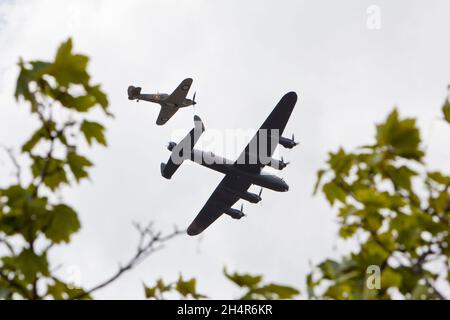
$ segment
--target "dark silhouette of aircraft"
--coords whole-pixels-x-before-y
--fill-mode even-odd
[[[292,139],[281,137],[297,100],[297,95],[294,91],[284,95],[235,162],[204,151],[193,149],[200,136],[204,132],[205,128],[199,116],[194,117],[195,126],[180,143],[169,142],[168,148],[172,153],[167,163],[161,163],[161,175],[169,180],[184,160],[191,160],[209,168],[225,174],[225,176],[216,188],[204,206],[190,225],[187,230],[188,235],[198,235],[203,231],[224,213],[235,219],[240,219],[244,216],[242,204],[240,210],[231,207],[240,199],[255,203],[261,201],[261,192],[264,187],[275,191],[282,192],[288,191],[289,187],[283,179],[274,175],[261,173],[265,165],[281,170],[288,164],[281,160],[272,159],[272,155],[279,143],[286,148],[292,148],[298,144]],[[258,195],[247,191],[252,184],[260,186],[261,190]]]
[[[187,94],[193,81],[190,77],[181,82],[172,94],[159,93],[153,94],[141,94],[141,87],[128,86],[128,99],[137,101],[142,100],[160,104],[161,109],[156,122],[157,125],[163,125],[181,108],[196,104],[195,99],[195,92],[192,99],[186,99]]]

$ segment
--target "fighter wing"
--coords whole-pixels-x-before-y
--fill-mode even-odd
[[[205,229],[221,216],[224,211],[232,207],[240,198],[233,193],[226,191],[231,189],[237,191],[245,191],[250,187],[251,183],[231,175],[226,175],[219,184],[197,216],[190,225],[187,230],[188,235],[197,235],[204,231]]]
[[[191,85],[193,81],[191,78],[187,78],[182,81],[179,85],[167,99],[166,101],[170,103],[172,103],[179,107],[181,107],[183,102],[186,97]]]
[[[161,108],[161,109],[156,122],[157,125],[164,125],[178,110],[178,108],[174,107],[170,107],[162,105]]]
[[[260,173],[261,169],[266,165],[279,143],[279,139],[283,133],[297,100],[297,94],[294,92],[290,92],[285,94],[264,122],[258,131],[237,159],[234,165],[239,167],[242,170],[253,173]]]

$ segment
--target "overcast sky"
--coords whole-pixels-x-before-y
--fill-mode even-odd
[[[296,149],[279,151],[292,164],[279,173],[291,187],[288,193],[281,193],[265,190],[260,205],[245,204],[246,219],[238,221],[223,216],[200,237],[181,236],[112,285],[96,294],[95,298],[143,298],[142,281],[151,284],[160,276],[169,281],[176,280],[180,272],[187,277],[198,277],[199,291],[215,298],[234,298],[240,292],[221,275],[225,265],[229,270],[264,274],[267,280],[303,288],[305,276],[311,264],[339,255],[349,247],[337,241],[335,215],[321,196],[311,197],[317,169],[323,165],[328,151],[342,147],[349,148],[372,142],[375,123],[383,120],[395,104],[403,116],[418,117],[429,152],[428,161],[430,168],[449,171],[449,129],[442,122],[436,121],[450,80],[449,1],[360,1],[239,1],[235,0],[199,1],[0,1],[0,145],[17,146],[27,139],[38,123],[29,116],[28,108],[12,100],[19,56],[28,59],[52,59],[58,45],[69,36],[73,37],[75,50],[91,56],[89,67],[94,83],[101,83],[109,97],[111,110],[117,118],[107,121],[109,147],[85,151],[97,166],[91,171],[91,180],[63,192],[64,199],[78,210],[82,223],[82,230],[74,236],[72,244],[54,249],[51,260],[55,265],[63,262],[62,273],[80,272],[82,285],[88,288],[115,272],[120,261],[126,261],[134,252],[138,237],[130,222],[154,220],[161,229],[169,231],[173,223],[184,229],[188,226],[222,178],[221,174],[193,164],[183,165],[170,181],[161,177],[159,165],[170,156],[165,144],[177,133],[188,131],[192,126],[193,108],[181,109],[163,128],[154,125],[160,107],[146,102],[137,103],[127,100],[126,89],[129,84],[142,86],[144,92],[171,92],[186,76],[195,79],[190,94],[197,90],[196,113],[202,117],[207,130],[202,140],[218,130],[258,128],[284,93],[293,90],[300,97],[284,134],[290,136],[292,132],[301,143]],[[10,172],[5,157],[1,154],[0,175]],[[221,151],[218,143],[208,147]],[[244,148],[245,140],[237,146]],[[224,155],[232,158],[232,151]]]

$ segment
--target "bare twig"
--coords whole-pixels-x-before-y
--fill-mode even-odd
[[[430,247],[429,249],[420,255],[417,260],[413,265],[412,271],[419,275],[424,279],[426,283],[434,292],[441,300],[447,300],[443,294],[439,291],[426,275],[423,266],[426,261],[426,258],[430,255],[434,254],[435,253]]]
[[[14,153],[12,148],[9,148],[5,146],[0,146],[0,148],[4,149],[5,151],[8,155],[10,159],[16,170],[15,176],[16,174],[17,183],[20,184],[21,180],[21,168],[19,163]]]
[[[171,233],[163,235],[159,231],[155,232],[153,228],[153,223],[149,223],[147,227],[144,228],[135,222],[134,225],[138,231],[140,236],[136,252],[128,262],[123,266],[119,266],[119,269],[112,276],[88,290],[72,298],[73,299],[81,299],[90,295],[96,291],[105,287],[112,283],[127,271],[130,270],[149,256],[162,248],[164,244],[171,239],[186,232],[185,230],[179,230],[175,227]]]
[[[14,249],[12,245],[6,238],[2,237],[0,237],[0,243],[6,244],[5,245],[13,256],[17,255],[16,254]]]

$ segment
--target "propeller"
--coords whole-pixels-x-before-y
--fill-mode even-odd
[[[244,218],[246,215],[245,213],[244,215],[243,208],[243,203],[241,203],[241,209],[240,210],[243,215]]]
[[[193,105],[194,107],[196,105],[195,96],[196,98],[196,93],[195,91],[192,99]]]
[[[294,134],[293,132],[292,136],[292,140],[295,146],[297,146],[299,143],[295,141]]]
[[[281,164],[283,167],[283,168],[290,164],[290,162],[284,162],[284,158],[282,156],[281,159]]]
[[[171,141],[167,143],[166,148],[170,151],[174,150],[173,149],[176,145],[176,143]]]
[[[262,200],[261,196],[262,194],[263,189],[262,186],[258,194],[259,200],[258,202],[261,202]]]

